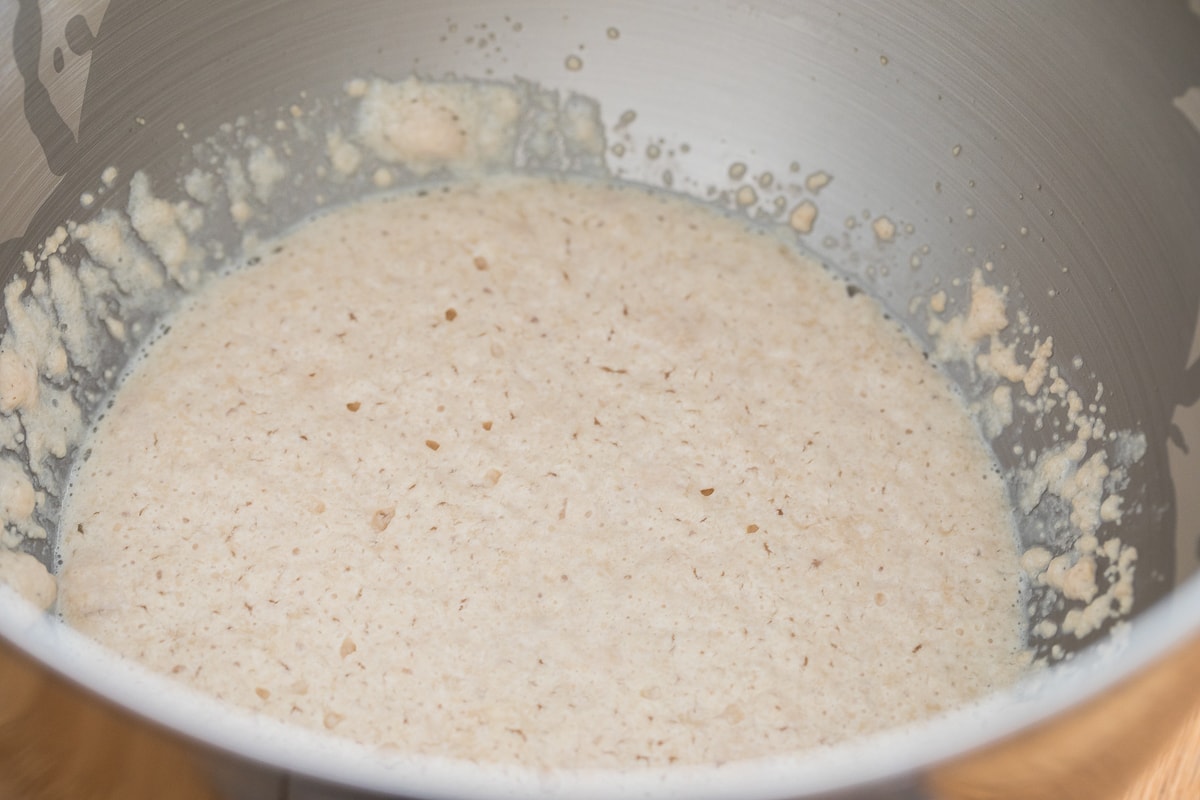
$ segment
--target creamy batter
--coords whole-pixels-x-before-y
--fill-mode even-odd
[[[612,767],[720,762],[823,745],[926,717],[1014,681],[1023,667],[1017,553],[1003,485],[969,416],[950,384],[876,305],[775,239],[692,203],[627,187],[496,178],[487,182],[361,202],[304,224],[260,261],[200,291],[130,374],[89,442],[64,509],[59,608],[68,622],[129,657],[225,700],[299,725],[402,751],[541,766]]]

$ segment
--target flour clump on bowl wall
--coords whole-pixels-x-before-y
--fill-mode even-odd
[[[1143,432],[1132,430],[1110,430],[1105,418],[1104,383],[1097,382],[1090,403],[1053,363],[1054,337],[1042,334],[1019,309],[1013,314],[1007,289],[989,284],[983,276],[995,267],[989,262],[973,273],[961,314],[949,311],[946,291],[939,289],[930,296],[928,333],[935,338],[938,361],[967,365],[981,385],[995,387],[971,407],[987,437],[994,440],[1013,422],[1017,413],[1038,427],[1059,426],[1061,430],[1051,445],[1037,452],[1017,445],[1014,455],[1023,457],[1024,465],[1015,472],[1015,504],[1026,525],[1026,547],[1019,562],[1035,590],[1026,613],[1032,623],[1030,631],[1043,653],[1036,663],[1060,661],[1068,656],[1057,636],[1085,639],[1110,626],[1121,625],[1134,606],[1138,548],[1110,529],[1124,517],[1130,468],[1142,459],[1148,446]],[[1037,515],[1041,506],[1061,502],[1062,513]],[[1081,358],[1074,358],[1073,368],[1082,368]]]

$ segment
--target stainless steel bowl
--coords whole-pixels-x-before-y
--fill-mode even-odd
[[[987,260],[1033,321],[1055,338],[1056,362],[1104,385],[1109,427],[1141,430],[1149,451],[1132,471],[1121,535],[1139,550],[1134,617],[1117,635],[1052,641],[1074,656],[1068,665],[976,718],[950,716],[897,741],[830,760],[710,770],[661,782],[604,774],[578,783],[427,764],[403,771],[259,737],[180,700],[147,695],[139,681],[105,660],[69,660],[68,634],[8,600],[0,609],[5,678],[0,689],[0,776],[31,797],[52,796],[54,781],[78,781],[96,796],[159,796],[167,784],[201,797],[485,796],[528,793],[608,795],[618,791],[738,797],[814,796],[849,790],[860,796],[1026,796],[1087,781],[1083,759],[1116,750],[1131,724],[1143,732],[1090,773],[1111,789],[1176,711],[1200,622],[1200,497],[1200,330],[1200,10],[1183,0],[1017,3],[734,0],[707,2],[413,2],[58,0],[0,6],[0,29],[11,30],[12,53],[0,57],[0,285],[22,271],[21,252],[35,248],[65,219],[80,219],[80,199],[109,167],[166,178],[179,170],[195,141],[231,119],[287,105],[302,96],[333,96],[349,76],[457,75],[487,79],[521,78],[599,99],[611,127],[624,110],[637,110],[636,122],[620,130],[631,152],[668,142],[663,155],[610,160],[619,176],[660,185],[667,170],[678,187],[726,187],[732,162],[782,179],[794,168],[833,175],[807,246],[876,295],[899,319],[920,323],[909,301],[941,286],[963,295],[962,280]],[[911,225],[897,243],[881,245],[862,224],[865,212]],[[1051,431],[1028,426],[997,452],[1006,467],[1016,466],[1009,446],[1048,447]],[[1086,755],[1060,746],[1066,740],[1090,742]],[[50,548],[30,548],[50,564]]]

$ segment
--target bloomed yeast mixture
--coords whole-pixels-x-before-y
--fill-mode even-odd
[[[1005,491],[977,429],[948,381],[878,306],[774,238],[687,201],[619,185],[500,178],[359,202],[299,226],[259,263],[209,285],[183,309],[128,377],[79,464],[64,513],[60,610],[69,622],[118,652],[222,699],[296,724],[407,752],[558,767],[616,767],[717,762],[799,750],[914,721],[1012,682],[1023,668],[1017,553]]]

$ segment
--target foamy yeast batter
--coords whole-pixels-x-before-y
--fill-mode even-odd
[[[713,762],[812,747],[923,717],[1015,680],[1021,664],[1016,553],[1002,485],[967,414],[948,383],[876,306],[772,238],[683,201],[628,188],[511,180],[363,202],[303,225],[260,263],[213,284],[182,312],[129,378],[91,441],[65,512],[60,608],[68,621],[121,653],[231,702],[301,725],[404,751],[568,767]]]

